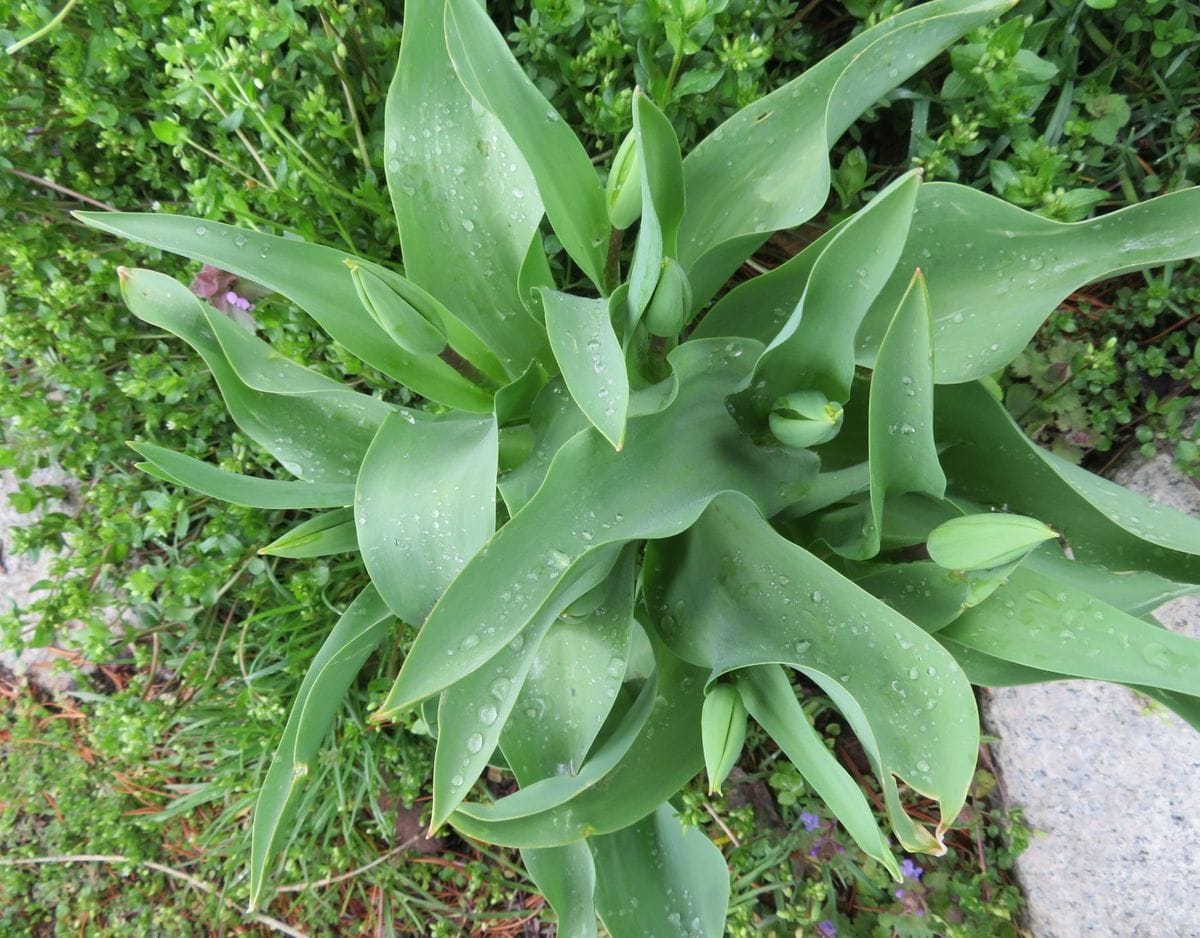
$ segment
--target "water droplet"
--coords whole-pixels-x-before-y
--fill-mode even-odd
[[[452,787],[456,788],[461,787],[464,783],[464,779],[462,775],[456,775],[451,778],[450,782]]]
[[[560,117],[558,113],[553,109],[549,109],[546,114],[546,119],[550,122],[554,123],[559,121]]]
[[[467,738],[466,743],[467,752],[471,754],[476,754],[480,752],[483,746],[484,741],[482,735],[478,733],[474,733]]]
[[[923,773],[927,773],[930,768],[929,763],[924,760],[918,760],[916,763],[916,767],[919,771]]]
[[[498,713],[496,708],[490,705],[484,705],[479,710],[479,720],[486,726],[492,726],[498,717]]]
[[[387,163],[387,169],[390,174],[400,174],[401,166],[399,159],[390,159]]]
[[[234,243],[236,247],[240,248],[245,245],[247,240],[244,235],[238,233],[234,238]]]
[[[475,635],[469,635],[463,639],[459,645],[459,650],[464,652],[469,651],[479,645],[479,638]]]
[[[461,223],[462,228],[465,232],[470,233],[475,230],[475,225],[473,221],[469,219],[463,219]]]
[[[509,648],[514,651],[520,651],[524,644],[524,638],[522,635],[518,635],[509,643]]]
[[[195,234],[202,237],[207,234],[207,230],[206,226],[202,225],[198,225],[195,229]]]
[[[1153,666],[1165,668],[1170,666],[1172,662],[1171,654],[1167,647],[1161,643],[1157,642],[1152,642],[1143,647],[1143,656],[1146,661]]]
[[[821,603],[823,599],[822,593],[818,590],[811,592],[810,597],[811,601],[815,603]]]

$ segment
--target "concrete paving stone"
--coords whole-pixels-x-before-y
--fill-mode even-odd
[[[1028,922],[1036,938],[1199,938],[1200,922],[1200,735],[1183,721],[1124,688],[1099,682],[1068,681],[988,691],[984,694],[985,723],[1001,741],[995,754],[1011,803],[1024,807],[1027,823],[1038,832],[1017,864],[1017,875],[1028,897]],[[1200,516],[1200,494],[1192,481],[1172,467],[1170,457],[1129,464],[1116,474],[1116,480],[1160,503]],[[1164,606],[1155,614],[1166,627],[1200,638],[1200,597],[1187,597]]]

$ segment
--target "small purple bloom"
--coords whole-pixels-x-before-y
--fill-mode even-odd
[[[821,820],[818,816],[806,811],[801,813],[800,820],[806,831],[811,832],[817,829],[821,825]]]
[[[818,931],[826,938],[833,938],[838,934],[838,930],[831,920],[827,919],[821,921],[817,926]]]
[[[901,864],[901,872],[904,878],[916,881],[920,879],[925,869],[915,864],[911,859],[905,858]]]
[[[903,899],[906,894],[905,890],[901,888],[897,888],[894,892],[895,897],[899,899]]]

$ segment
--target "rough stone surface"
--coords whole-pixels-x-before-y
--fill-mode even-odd
[[[1018,863],[1017,873],[1029,901],[1029,924],[1035,938],[1198,938],[1200,928],[1200,735],[1178,718],[1159,709],[1151,710],[1128,689],[1096,682],[1070,681],[995,690],[985,696],[985,718],[992,733],[1002,739],[995,752],[1011,803],[1024,807],[1028,823],[1038,834]],[[1200,495],[1192,481],[1175,470],[1167,456],[1125,467],[1116,480],[1158,502],[1200,516]],[[1163,606],[1156,615],[1167,627],[1200,637],[1200,598],[1188,597]]]
[[[31,524],[31,515],[20,513],[9,502],[8,495],[19,488],[21,481],[9,472],[0,472],[0,546],[3,550],[3,565],[0,569],[0,611],[7,613],[14,609],[24,609],[37,594],[32,588],[38,582],[48,577],[53,555],[44,551],[40,556],[16,555],[11,551],[11,530]],[[71,677],[54,666],[61,658],[48,648],[33,648],[18,654],[10,649],[0,647],[0,665],[21,677],[29,676],[39,684],[52,690],[63,690],[70,686]],[[33,485],[63,485],[69,488],[71,480],[59,469],[53,467],[37,471],[26,481]]]

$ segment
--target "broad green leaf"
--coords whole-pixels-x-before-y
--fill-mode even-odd
[[[936,379],[940,383],[958,383],[985,376],[1010,362],[1059,303],[1076,289],[1092,281],[1149,266],[1200,255],[1200,230],[1194,222],[1200,211],[1200,188],[1184,189],[1088,221],[1063,223],[1046,219],[971,188],[949,183],[935,183],[922,187],[911,232],[895,273],[862,324],[858,340],[858,361],[870,366],[889,316],[914,267],[920,267],[927,277],[935,326]]]
[[[629,276],[628,311],[624,332],[628,344],[635,327],[649,304],[659,281],[664,259],[676,257],[678,252],[678,232],[684,209],[683,174],[679,145],[672,124],[643,92],[635,90],[633,110],[634,125],[633,130],[641,191],[641,220]]]
[[[399,228],[406,275],[457,313],[503,362],[509,377],[521,375],[532,359],[541,356],[545,340],[540,328],[527,314],[517,290],[518,276],[533,242],[544,210],[533,178],[515,143],[495,116],[477,107],[455,74],[445,45],[445,0],[405,0],[399,64],[388,94],[385,112],[384,155],[387,180]]]
[[[973,606],[977,606],[995,592],[1019,563],[1020,559],[1000,567],[978,571],[948,570],[929,561],[917,561],[913,563],[868,564],[865,572],[855,573],[852,578],[856,584],[885,602],[899,613],[928,632],[935,632],[944,628]]]
[[[309,558],[347,552],[358,552],[358,545],[352,508],[344,508],[322,513],[299,524],[271,543],[259,550],[259,554],[279,556],[296,559]]]
[[[599,605],[585,616],[560,616],[537,646],[530,672],[521,689],[516,712],[501,737],[502,750],[522,785],[551,775],[578,772],[611,710],[625,676],[634,622],[636,551],[627,545],[605,581],[597,588],[603,593]]]
[[[618,453],[594,430],[577,434],[560,448],[538,492],[495,536],[444,594],[418,637],[381,711],[388,715],[439,691],[476,669],[521,632],[550,595],[559,579],[576,563],[604,545],[651,537],[666,537],[688,528],[717,494],[731,490],[745,493],[771,515],[794,498],[798,486],[813,474],[815,458],[808,452],[765,449],[752,444],[725,408],[725,397],[744,386],[760,346],[743,340],[685,342],[668,357],[678,379],[678,393],[663,411],[629,421],[624,451]],[[663,472],[663,453],[672,454],[673,471]],[[469,650],[447,657],[444,647],[461,648],[466,641]]]
[[[360,304],[345,262],[349,258],[384,279],[415,307],[436,309],[453,349],[491,378],[502,379],[505,371],[478,338],[423,291],[391,271],[327,247],[184,216],[114,213],[76,213],[76,217],[93,227],[142,243],[208,263],[260,284],[291,299],[349,352],[420,394],[447,406],[478,413],[490,412],[490,396],[436,356],[414,356],[396,345]]]
[[[946,478],[939,462],[933,416],[933,367],[928,299],[919,271],[894,314],[871,376],[868,411],[869,499],[852,509],[833,515],[822,535],[834,550],[846,557],[865,560],[876,555],[880,549],[886,501],[918,492],[939,499],[945,494]]]
[[[793,391],[821,391],[829,400],[844,404],[849,398],[854,372],[854,337],[859,322],[884,284],[902,248],[920,181],[919,173],[911,172],[895,181],[833,236],[813,263],[800,300],[770,344],[758,364],[751,400],[754,412],[761,417],[771,410],[778,398]],[[905,325],[913,325],[917,313],[904,313]],[[900,309],[904,310],[916,301],[908,300]]]
[[[929,534],[927,549],[932,560],[941,567],[951,570],[977,571],[1001,566],[1021,558],[1045,541],[1056,539],[1058,533],[1034,518],[1000,512],[989,512],[954,518],[942,523]]]
[[[771,231],[798,226],[821,210],[829,193],[831,174],[827,151],[858,116],[969,30],[989,22],[1012,5],[1011,0],[936,0],[899,13],[864,31],[795,80],[738,112],[698,145],[684,162],[689,200],[680,235],[680,259],[692,277],[697,306],[713,295],[737,266]],[[729,244],[740,248],[732,253],[721,249]]]
[[[365,567],[382,596],[398,617],[412,625],[423,622],[439,596],[476,552],[485,544],[495,529],[495,489],[498,455],[497,429],[494,418],[449,414],[433,420],[416,422],[399,412],[383,422],[362,462],[356,490],[355,511],[359,543]]]
[[[1189,583],[1179,583],[1143,571],[1114,571],[1068,559],[1054,543],[1032,552],[1023,563],[1031,569],[1064,582],[1136,617],[1140,617],[1152,612],[1167,601],[1200,592],[1200,586]]]
[[[269,509],[305,509],[342,507],[352,503],[354,494],[353,483],[321,483],[286,481],[248,476],[227,471],[203,461],[147,442],[130,442],[129,446],[148,461],[137,466],[158,477],[232,504]]]
[[[1074,676],[1032,668],[986,654],[973,648],[939,636],[943,644],[953,655],[973,683],[981,686],[998,687],[1027,685],[1052,681],[1078,679]],[[1136,684],[1126,684],[1130,689],[1160,703],[1174,712],[1195,729],[1200,731],[1200,696],[1175,692]]]
[[[305,778],[347,690],[367,658],[388,632],[393,619],[390,611],[372,586],[368,586],[345,611],[314,658],[294,702],[270,767],[259,791],[253,814],[250,873],[250,903],[252,908],[262,902],[270,862],[290,831]]]
[[[969,610],[939,636],[1001,659],[1029,667],[1072,676],[1149,686],[1191,695],[1200,694],[1200,641],[1154,626],[1054,578],[1028,569],[1018,569],[986,603]]]
[[[492,843],[523,848],[557,846],[590,836],[618,831],[646,817],[695,775],[703,765],[699,728],[704,673],[680,660],[658,642],[654,642],[656,671],[616,731],[594,750],[577,773],[551,777],[527,786],[493,804],[464,803],[450,820],[462,834]]]
[[[553,378],[544,385],[537,394],[530,412],[529,427],[534,439],[531,453],[520,465],[503,475],[498,482],[498,487],[511,516],[517,514],[532,497],[544,480],[552,461],[562,446],[572,437],[588,428],[589,422],[575,403],[561,378]]]
[[[596,171],[578,138],[524,72],[478,0],[449,0],[445,9],[445,35],[450,57],[459,79],[473,98],[500,121],[531,171],[547,216],[565,250],[597,287],[604,288],[610,229],[603,190]]]
[[[152,271],[119,269],[122,295],[136,317],[179,336],[199,353],[214,376],[232,418],[245,433],[274,455],[289,473],[309,482],[343,485],[352,480],[380,420],[395,409],[378,400],[356,392],[275,355],[279,384],[288,386],[291,381],[300,393],[267,392],[250,387],[234,368],[214,332],[217,313],[211,319],[200,302],[186,287],[169,277]],[[235,324],[225,321],[249,342],[246,347],[238,346],[244,359],[273,355],[269,347]]]
[[[506,725],[514,720],[525,725],[555,718],[555,711],[548,711],[544,697],[539,704],[532,695],[522,691],[532,667],[536,666],[541,644],[564,609],[607,577],[619,552],[612,548],[594,555],[586,566],[573,576],[563,579],[528,628],[485,664],[442,693],[438,711],[439,738],[435,759],[431,829],[439,828],[467,794],[489,762]],[[519,780],[533,780],[542,776],[527,765],[530,748],[515,746],[506,753]],[[454,654],[464,649],[447,648]],[[521,708],[510,718],[515,706]],[[533,709],[532,717],[524,711]]]
[[[727,336],[739,336],[753,339],[767,345],[778,335],[801,301],[815,264],[833,239],[840,235],[843,223],[828,231],[778,267],[735,286],[717,301],[698,323],[691,334],[691,338],[713,338]]]
[[[943,851],[941,838],[963,805],[973,772],[978,744],[978,726],[972,689],[952,659],[932,637],[797,545],[780,537],[745,498],[730,496],[714,503],[682,539],[649,545],[644,570],[648,607],[656,614],[665,642],[689,662],[710,669],[712,677],[760,664],[782,663],[798,669],[819,685],[848,719],[872,762],[883,789],[893,827],[906,850]],[[900,806],[896,778],[940,803],[941,819],[934,835],[915,825]]]
[[[665,804],[636,824],[611,834],[590,838],[587,842],[594,858],[597,872],[595,902],[603,924],[613,938],[720,938],[724,933],[730,889],[728,871],[720,850],[698,828],[684,828],[672,806]]]
[[[1153,503],[1143,497],[1069,463],[1031,442],[999,403],[978,383],[939,387],[934,401],[938,440],[953,444],[941,457],[955,493],[979,503],[1041,519],[1063,535],[1076,558],[1115,571],[1151,571],[1163,577],[1186,583],[1200,582],[1200,521]]]
[[[550,344],[566,384],[579,408],[617,451],[623,447],[629,398],[629,385],[624,356],[610,319],[607,300],[586,298],[544,289],[540,292]]]
[[[865,853],[881,862],[896,879],[900,879],[899,866],[876,822],[871,808],[858,784],[827,747],[823,738],[810,723],[781,665],[768,664],[744,669],[734,673],[735,684],[751,716],[776,743],[813,789],[823,800]]]
[[[745,741],[747,713],[738,690],[732,683],[718,683],[709,687],[705,697],[701,718],[701,733],[709,793],[719,792],[722,785],[740,756]]]
[[[591,850],[586,842],[581,841],[552,848],[521,850],[522,863],[540,892],[545,896],[557,915],[556,938],[597,938],[596,914],[594,899],[597,876]]]

